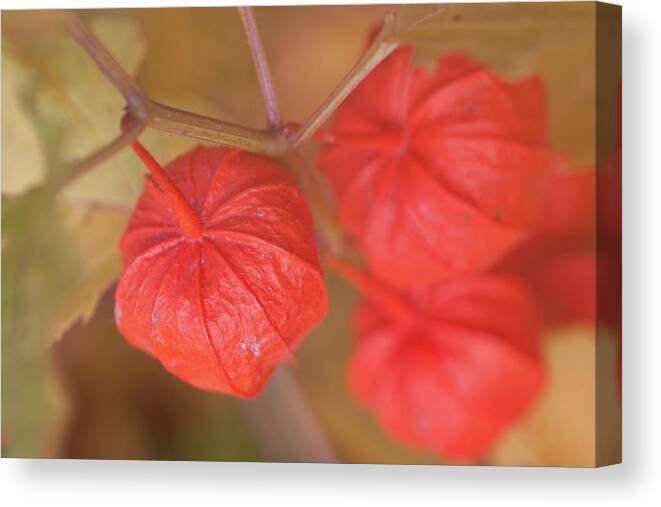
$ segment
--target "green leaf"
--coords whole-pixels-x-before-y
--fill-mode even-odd
[[[49,164],[51,182],[71,168],[73,162],[90,154],[119,133],[118,122],[122,114],[123,100],[91,60],[65,32],[55,26],[38,37],[31,37],[48,18],[11,15],[7,22],[14,52],[8,55],[11,62],[18,57],[35,77],[29,119],[38,128]],[[53,218],[60,220],[73,239],[72,249],[77,253],[79,268],[68,291],[58,298],[50,338],[56,338],[79,318],[88,319],[94,309],[100,295],[121,272],[121,261],[118,249],[118,239],[128,219],[128,214],[142,189],[144,169],[140,161],[129,149],[80,177],[61,191]],[[130,15],[113,14],[96,14],[87,21],[91,28],[121,63],[131,72],[136,71],[145,53],[145,45],[137,23]],[[168,136],[151,132],[145,136],[147,144],[156,146],[155,153],[166,152],[166,156],[173,156],[185,143],[171,141]],[[13,29],[18,23],[26,33]]]
[[[11,135],[21,138],[11,142],[30,142],[34,147],[34,155],[44,162],[39,179],[27,180],[41,185],[20,195],[3,198],[2,356],[3,360],[2,387],[4,455],[42,457],[54,453],[57,422],[61,421],[63,401],[58,395],[58,384],[51,362],[51,343],[78,318],[88,319],[102,293],[122,271],[117,242],[127,220],[130,206],[142,187],[143,170],[129,152],[89,173],[95,181],[89,188],[84,181],[58,196],[56,184],[74,159],[85,155],[116,135],[122,102],[100,73],[65,33],[54,29],[33,38],[29,28],[31,20],[37,27],[44,18],[17,16],[25,32],[8,30],[13,37],[6,52],[3,44],[3,62],[10,62],[12,79],[23,79],[12,84],[25,99],[21,104],[26,130]],[[111,48],[132,59],[134,68],[142,54],[135,24],[129,18],[112,16],[96,18],[92,24],[101,37],[113,33]],[[15,180],[25,162],[18,150],[6,150],[3,145],[3,165]],[[8,26],[12,27],[13,16],[9,16]],[[124,185],[117,185],[117,174]]]
[[[3,456],[22,457],[41,457],[53,453],[55,425],[60,418],[63,402],[58,393],[58,385],[51,364],[50,344],[52,318],[59,298],[67,291],[78,269],[76,251],[72,248],[66,231],[56,217],[55,202],[49,189],[39,188],[15,197],[4,197],[2,204],[3,229],[2,234],[2,404]]]

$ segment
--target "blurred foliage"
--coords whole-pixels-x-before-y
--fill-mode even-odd
[[[77,272],[78,257],[62,224],[57,220],[52,189],[41,187],[16,197],[3,197],[2,206],[2,405],[3,456],[40,457],[48,450],[52,451],[63,404],[58,392],[58,384],[51,366],[50,346],[52,335],[52,323],[59,299],[68,289]]]
[[[13,125],[18,118],[28,121],[34,135],[33,147],[23,146],[29,154],[7,152],[11,159],[3,160],[3,191],[6,173],[21,175],[22,187],[9,187],[16,195],[3,198],[3,224],[2,263],[4,272],[2,297],[3,319],[2,356],[5,362],[2,385],[3,403],[3,434],[7,443],[4,455],[38,456],[51,449],[55,432],[53,420],[58,420],[55,375],[50,366],[49,346],[77,318],[90,316],[101,293],[121,270],[115,243],[126,222],[126,215],[108,221],[105,211],[88,206],[83,217],[66,206],[57,191],[72,158],[72,146],[92,146],[94,130],[89,128],[72,129],[64,117],[89,110],[82,104],[77,108],[74,101],[78,94],[75,77],[84,76],[85,67],[64,49],[68,41],[65,35],[54,28],[40,37],[38,27],[51,26],[48,16],[36,15],[34,32],[22,23],[26,19],[21,12],[16,20],[9,16],[3,16],[3,34],[8,33],[8,43],[3,45],[3,64],[10,69],[27,69],[22,75],[25,90],[22,108],[3,108],[3,125]],[[42,159],[46,162],[44,171],[40,167],[37,180],[31,164]],[[15,134],[11,127],[3,132],[13,138]],[[17,27],[21,36],[11,37]],[[19,194],[18,189],[26,190],[37,184],[33,189]],[[69,42],[69,49],[80,51]],[[82,112],[77,118],[84,122]]]
[[[33,77],[28,69],[15,60],[8,58],[2,58],[2,155],[1,159],[2,169],[2,193],[7,194],[16,194],[21,193],[39,184],[43,180],[46,170],[46,161],[40,147],[37,129],[31,120],[28,105],[33,99]],[[20,168],[15,164],[20,159]]]
[[[57,187],[76,161],[117,136],[123,101],[85,54],[62,31],[53,11],[2,12],[2,360],[3,455],[155,459],[261,460],[274,458],[273,446],[256,429],[256,421],[280,427],[289,423],[273,414],[275,390],[249,403],[195,390],[165,372],[157,362],[127,345],[115,329],[111,285],[122,269],[117,242],[142,187],[143,167],[130,152],[120,154],[61,189]],[[530,4],[456,5],[441,11],[404,35],[416,46],[420,64],[431,65],[439,53],[461,51],[511,77],[540,73],[548,86],[552,146],[573,156],[579,165],[594,163],[594,11],[591,3],[571,4]],[[258,82],[235,9],[193,9],[146,9],[85,11],[84,20],[155,100],[181,108],[254,126],[264,125]],[[301,122],[319,105],[364,51],[369,31],[380,23],[387,6],[260,7],[256,13],[284,119]],[[341,461],[377,463],[440,463],[438,456],[407,449],[390,440],[345,389],[344,368],[351,346],[350,315],[356,296],[353,290],[329,274],[330,312],[324,323],[308,337],[297,354],[294,370],[306,402]],[[550,369],[548,392],[528,417],[501,442],[487,461],[500,464],[581,464],[594,456],[594,331],[577,327],[547,338],[546,351]],[[149,130],[140,139],[164,163],[195,143]],[[55,345],[56,369],[52,368],[52,342],[67,329],[65,336]],[[305,437],[297,427],[287,437]],[[406,15],[414,17],[422,6],[411,9]]]
[[[117,245],[120,236],[126,225],[128,217],[126,213],[112,208],[106,208],[96,205],[80,206],[61,201],[58,205],[57,214],[69,233],[70,246],[74,248],[78,255],[78,275],[66,292],[59,295],[59,300],[53,322],[53,337],[59,337],[79,318],[86,322],[92,316],[101,293],[116,279],[121,270],[121,259],[117,248],[112,248],[112,245]]]

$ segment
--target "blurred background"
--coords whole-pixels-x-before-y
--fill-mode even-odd
[[[435,454],[411,450],[391,440],[345,389],[345,364],[351,349],[350,316],[358,295],[329,272],[330,311],[321,325],[304,341],[291,364],[281,366],[264,393],[250,402],[202,392],[169,375],[156,360],[129,346],[115,329],[112,294],[122,266],[117,243],[142,186],[143,169],[130,153],[123,153],[67,185],[61,184],[72,161],[90,153],[115,137],[123,101],[84,53],[60,27],[57,13],[46,11],[4,11],[2,23],[2,456],[131,459],[268,461],[333,461],[353,463],[443,463]],[[595,71],[594,6],[587,2],[534,9],[524,5],[461,6],[414,41],[420,65],[428,65],[445,52],[460,50],[508,78],[540,74],[547,85],[551,146],[571,159],[576,167],[595,166]],[[80,15],[153,99],[176,107],[253,126],[263,126],[263,110],[257,79],[238,13],[232,8],[89,10]],[[595,462],[595,328],[586,321],[550,330],[543,343],[550,383],[527,417],[503,436],[483,463],[509,465],[589,466]],[[255,10],[284,119],[301,122],[316,108],[361,55],[369,32],[393,6],[261,7]],[[140,139],[163,162],[196,143],[150,130]],[[605,392],[616,393],[617,335],[605,331],[603,365],[613,371]],[[616,104],[600,113],[603,122],[617,124]],[[611,421],[613,449],[605,452],[617,453],[620,421]],[[618,397],[607,395],[613,419],[619,413]]]

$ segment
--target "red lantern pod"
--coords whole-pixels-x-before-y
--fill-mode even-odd
[[[461,55],[455,54],[439,59],[436,69],[431,73],[412,65],[412,48],[404,47],[397,50],[373,71],[340,106],[328,131],[318,135],[326,143],[318,163],[334,186],[338,199],[338,217],[343,226],[360,244],[374,273],[390,284],[401,288],[437,281],[454,274],[477,272],[490,266],[519,240],[536,218],[547,178],[548,154],[545,144],[545,97],[540,79],[532,78],[517,82],[507,82]]]
[[[486,453],[500,435],[524,416],[544,385],[544,369],[540,355],[540,338],[541,320],[535,301],[524,284],[511,276],[483,275],[460,278],[398,294],[388,289],[343,262],[333,261],[334,267],[358,285],[366,298],[357,312],[355,322],[357,341],[348,366],[348,381],[351,391],[363,405],[373,411],[380,424],[393,438],[415,447],[432,450],[445,458],[461,462],[475,461]]]
[[[269,159],[238,150],[199,147],[181,156],[162,169],[137,141],[132,147],[145,162],[151,173],[120,243],[125,269],[117,288],[115,314],[117,325],[128,342],[159,359],[170,372],[198,388],[249,398],[258,394],[279,362],[288,357],[309,330],[324,317],[327,307],[327,297],[323,274],[319,263],[311,215],[305,200],[290,175]]]
[[[505,272],[525,278],[536,292],[544,310],[546,325],[553,327],[583,321],[594,323],[596,319],[596,296],[598,258],[596,248],[596,174],[593,167],[576,168],[568,158],[554,155],[551,176],[538,221],[532,228],[527,238],[505,256],[495,269],[499,272]]]

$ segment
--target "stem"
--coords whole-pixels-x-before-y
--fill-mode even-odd
[[[315,112],[308,119],[301,128],[294,133],[288,141],[290,147],[296,147],[312,136],[346,98],[378,64],[386,58],[399,46],[399,42],[394,38],[396,16],[390,12],[385,15],[383,27],[373,43],[360,59]]]
[[[144,121],[149,126],[156,129],[200,140],[239,148],[271,156],[279,156],[286,152],[287,144],[281,129],[259,130],[241,126],[220,120],[172,108],[152,101],[113,57],[103,45],[85,25],[75,13],[69,11],[63,16],[64,25],[70,34],[106,76],[126,100],[128,110],[135,119]]]
[[[151,114],[146,123],[152,128],[174,134],[181,135],[208,142],[240,148],[245,150],[270,156],[279,156],[286,152],[287,147],[286,142],[280,131],[274,130],[260,130],[242,126],[221,120],[173,108],[153,101]]]
[[[135,140],[130,144],[134,151],[143,162],[152,175],[157,185],[167,198],[174,213],[180,227],[189,239],[196,239],[202,234],[203,228],[198,215],[175,184],[170,177],[162,167],[144,147],[139,141]]]
[[[103,45],[87,28],[77,15],[69,11],[64,14],[64,25],[72,37],[93,60],[101,71],[105,74],[126,100],[128,108],[133,115],[141,119],[147,117],[149,112],[150,99],[121,66]]]
[[[389,317],[394,321],[406,326],[414,325],[419,319],[415,311],[392,290],[387,288],[359,269],[349,262],[332,256],[327,256],[327,263],[331,269],[354,285],[367,299],[374,303]]]
[[[266,112],[267,124],[269,128],[278,128],[281,124],[281,118],[271,77],[266,59],[264,50],[251,7],[238,7],[251,51],[258,77]]]
[[[311,409],[300,386],[288,365],[283,364],[279,366],[274,375],[262,393],[256,399],[237,401],[238,407],[265,457],[271,461],[333,463],[337,461],[337,457],[320,423]]]
[[[57,189],[59,190],[89,170],[108,160],[118,153],[124,148],[129,145],[141,134],[145,127],[144,122],[135,122],[110,143],[95,152],[83,160],[75,164],[71,171],[67,174],[65,178],[57,184]]]
[[[282,127],[276,99],[264,52],[252,11],[248,8],[239,8],[257,71],[267,114],[269,128],[265,130],[255,129],[170,107],[152,101],[73,12],[64,13],[64,23],[67,30],[124,97],[127,103],[127,108],[132,117],[155,129],[212,143],[234,147],[269,156],[282,156],[312,136],[346,98],[374,68],[398,47],[397,32],[397,14],[386,13],[383,26],[375,40],[357,63],[320,106],[301,127],[289,134],[287,127]],[[102,161],[108,159],[140,133],[132,129],[75,167],[65,184]],[[394,141],[385,139],[363,141],[376,141],[389,145]],[[408,25],[407,29],[430,16],[430,14]]]

